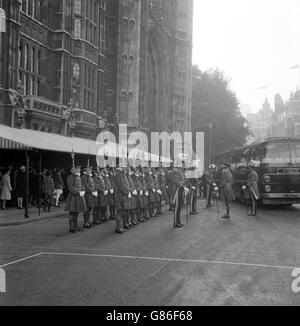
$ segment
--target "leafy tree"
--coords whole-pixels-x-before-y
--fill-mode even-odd
[[[224,75],[224,73],[218,70],[209,70],[204,72],[200,71],[198,67],[194,65],[193,70],[193,89],[192,112],[192,128],[193,132],[197,132],[201,131],[205,132],[205,145],[206,163],[209,163],[210,144],[209,129],[208,124],[213,123],[212,134],[212,157],[218,154],[241,146],[245,144],[248,136],[250,135],[250,131],[247,125],[247,121],[242,115],[239,108],[239,102],[235,94],[230,88],[229,81]]]

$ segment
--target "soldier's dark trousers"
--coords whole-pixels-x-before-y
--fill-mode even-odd
[[[158,201],[156,204],[157,215],[162,215],[162,205],[161,201]]]
[[[137,208],[136,215],[137,221],[139,222],[143,222],[144,220],[142,216],[142,210],[139,206],[139,208]]]
[[[70,232],[77,231],[79,231],[78,224],[78,213],[74,212],[70,212],[69,220]]]
[[[256,199],[253,194],[251,190],[250,194],[251,204],[251,210],[252,208],[251,214],[256,216],[257,214],[257,208],[258,204]]]
[[[212,205],[212,193],[213,189],[212,185],[207,183],[206,186],[206,207],[211,207]]]
[[[137,209],[133,210],[132,209],[131,216],[131,223],[136,224],[138,223],[137,216]]]
[[[116,231],[122,231],[123,229],[123,212],[122,210],[118,210],[117,212],[116,219]]]
[[[123,228],[128,229],[129,227],[129,212],[130,211],[126,210],[122,212]]]
[[[107,207],[101,207],[100,210],[100,222],[103,223],[106,221],[106,217]]]
[[[149,220],[149,210],[148,205],[145,205],[143,209],[142,210],[142,218],[145,220]]]
[[[98,225],[100,222],[100,208],[98,207],[94,207],[93,214],[93,224]]]
[[[197,190],[191,190],[191,212],[192,214],[196,214],[197,212]]]
[[[225,200],[224,201],[226,209],[226,216],[229,217],[230,217],[230,203],[227,197],[228,196],[225,196]]]
[[[88,207],[87,210],[88,211],[84,213],[84,224],[85,226],[89,226],[90,224],[90,216],[93,209],[93,207]]]
[[[70,213],[69,218],[69,232],[74,233],[75,233],[76,229],[75,231],[74,216],[73,217],[72,213]]]
[[[110,215],[110,219],[114,220],[116,217],[115,207],[116,206],[113,205],[109,206]]]
[[[181,224],[181,210],[183,206],[184,196],[184,188],[180,188],[178,192],[178,197],[177,201],[175,205],[175,223],[176,225]]]

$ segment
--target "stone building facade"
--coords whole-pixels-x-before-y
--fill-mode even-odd
[[[7,28],[1,39],[0,80],[0,123],[16,127],[16,119],[14,107],[11,102],[11,96],[15,91],[20,80],[23,87],[23,100],[26,113],[24,127],[45,132],[69,135],[92,139],[106,126],[115,126],[119,123],[126,123],[131,130],[164,131],[187,131],[191,130],[192,62],[192,38],[193,0],[0,0],[0,5],[6,12]]]

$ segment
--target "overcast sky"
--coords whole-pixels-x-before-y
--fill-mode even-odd
[[[203,70],[219,67],[232,80],[231,87],[236,93],[240,101],[252,107],[254,112],[261,108],[262,103],[267,95],[273,107],[274,95],[279,92],[284,99],[288,98],[291,91],[295,91],[300,82],[300,70],[292,70],[288,68],[300,64],[300,0],[194,0],[194,45],[193,62]],[[268,90],[259,90],[259,88],[268,85]]]

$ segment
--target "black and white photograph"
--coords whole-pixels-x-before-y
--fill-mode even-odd
[[[46,306],[101,307],[98,321],[137,324],[148,322],[192,322],[199,318],[196,307],[300,306],[300,0],[0,0],[0,307]]]

